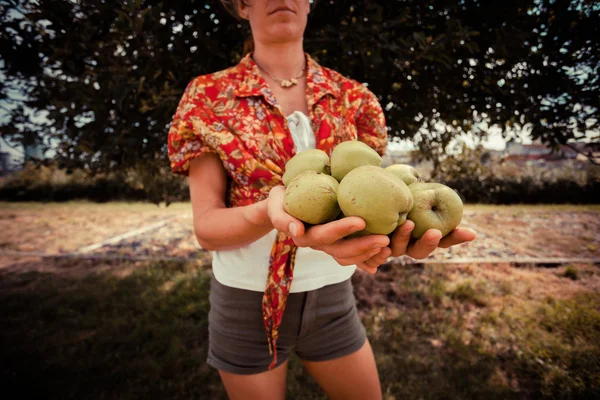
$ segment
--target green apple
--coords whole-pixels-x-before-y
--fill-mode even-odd
[[[330,175],[330,160],[328,155],[324,151],[317,149],[310,149],[298,153],[287,162],[285,168],[285,172],[282,178],[283,182],[286,186],[298,175],[303,172],[310,170]]]
[[[340,182],[349,172],[358,167],[365,165],[380,166],[382,162],[381,156],[372,148],[366,144],[356,140],[339,143],[333,150],[331,156],[331,175]]]
[[[406,185],[410,185],[421,180],[419,173],[417,172],[415,168],[409,165],[403,164],[395,164],[388,166],[385,170],[394,174],[400,178]]]
[[[352,236],[359,236],[369,234],[379,234],[386,235],[392,232],[406,221],[408,213],[413,208],[413,199],[410,189],[401,179],[379,167],[367,165],[358,167],[349,172],[341,181],[338,191],[338,202],[342,211],[345,216],[358,216],[366,222],[366,226],[364,230]]]
[[[451,188],[443,184],[431,182],[427,183],[423,182],[416,182],[408,186],[414,198],[414,205],[407,218],[414,222],[415,226],[412,232],[412,237],[417,238],[421,238],[428,229],[437,229],[441,231],[442,237],[447,235],[459,225],[462,219],[463,213],[463,203],[459,195]]]
[[[333,221],[339,215],[340,211],[337,199],[337,192],[340,184],[335,179],[329,175],[310,170],[301,173],[294,178],[285,189],[284,200],[284,210],[289,214],[308,224],[321,224]]]

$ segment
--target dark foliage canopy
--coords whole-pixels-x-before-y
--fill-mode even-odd
[[[598,147],[598,110],[600,106],[600,6],[595,0],[440,0],[334,1],[320,0],[312,11],[305,36],[305,49],[322,64],[364,83],[377,94],[385,110],[391,140],[403,139],[412,141],[426,158],[440,158],[451,140],[467,131],[483,137],[491,125],[498,125],[507,136],[512,129],[529,128],[533,137],[551,146],[581,140],[587,132],[596,132],[594,147]],[[7,0],[0,2],[0,105],[5,117],[0,122],[3,137],[14,143],[58,142],[56,160],[68,168],[84,167],[93,170],[123,170],[137,166],[165,165],[168,126],[184,88],[193,77],[226,68],[239,60],[249,28],[230,16],[216,0],[159,1],[155,0]]]

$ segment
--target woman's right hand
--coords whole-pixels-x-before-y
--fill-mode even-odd
[[[285,187],[277,186],[270,191],[267,203],[267,210],[268,216],[275,229],[286,233],[294,239],[295,244],[299,247],[307,247],[325,252],[333,257],[339,264],[344,266],[355,265],[373,275],[379,266],[386,262],[392,251],[388,246],[390,241],[387,235],[369,235],[362,237],[347,239],[346,236],[365,228],[365,221],[358,217],[346,217],[329,223],[313,226],[305,230],[303,222],[285,212],[284,207],[284,201]]]

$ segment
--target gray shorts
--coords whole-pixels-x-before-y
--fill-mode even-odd
[[[313,361],[323,361],[338,358],[352,353],[360,349],[366,341],[366,331],[358,316],[351,281],[349,279],[340,283],[331,285],[312,291],[290,294],[279,331],[279,337],[277,343],[277,365],[283,364],[293,350],[302,360]],[[262,293],[234,288],[222,285],[213,276],[210,285],[209,337],[208,364],[222,371],[238,374],[253,374],[267,371],[272,358],[269,352],[262,316]]]

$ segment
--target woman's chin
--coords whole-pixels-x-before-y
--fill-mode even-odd
[[[303,36],[303,32],[297,24],[288,22],[286,23],[276,23],[271,26],[268,33],[267,37],[269,41],[279,43],[292,41],[301,40]]]

